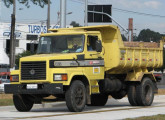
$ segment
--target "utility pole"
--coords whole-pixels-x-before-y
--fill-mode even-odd
[[[49,31],[48,30],[50,27],[50,0],[48,0],[48,4],[47,17],[47,34]]]
[[[2,8],[2,1],[0,0],[0,20],[1,22],[1,18],[2,10],[1,12]]]
[[[66,0],[60,0],[60,27],[62,28],[66,28]]]
[[[83,25],[88,26],[88,0],[85,0],[85,24]]]
[[[129,23],[128,28],[129,34],[128,38],[129,42],[133,41],[133,18],[129,18]],[[130,35],[130,30],[131,32],[131,38]]]
[[[15,0],[13,0],[13,14],[11,16],[11,26],[10,41],[10,68],[13,68],[15,65],[15,20],[16,8],[16,4]]]

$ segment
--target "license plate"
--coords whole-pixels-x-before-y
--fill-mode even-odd
[[[37,89],[38,87],[38,85],[36,84],[27,84],[27,89]]]

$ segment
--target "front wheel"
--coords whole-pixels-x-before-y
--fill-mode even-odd
[[[73,81],[73,82],[69,88],[66,92],[65,94],[66,104],[68,108],[71,112],[80,112],[85,108],[86,102],[86,90],[85,86],[81,81],[77,80],[75,81]]]
[[[34,102],[29,99],[30,96],[28,95],[13,95],[13,101],[16,109],[21,112],[26,112],[30,111],[33,106]]]
[[[151,79],[147,77],[143,79],[142,83],[137,85],[136,90],[136,96],[138,97],[136,97],[138,105],[141,106],[150,106],[152,104],[154,97],[154,85]]]

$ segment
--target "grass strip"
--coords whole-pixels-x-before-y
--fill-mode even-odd
[[[11,99],[0,99],[0,106],[6,106],[13,105],[13,100]]]
[[[124,120],[165,120],[165,115],[158,115],[154,116],[148,116],[136,118],[130,118]]]

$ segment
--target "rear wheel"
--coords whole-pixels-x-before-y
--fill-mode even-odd
[[[137,105],[136,92],[136,86],[134,85],[130,85],[128,89],[128,95],[127,93],[129,102],[132,106],[137,106],[138,104]]]
[[[68,108],[71,112],[81,112],[84,108],[86,104],[86,90],[85,86],[81,81],[77,80],[75,82],[74,80],[70,87],[66,92],[65,94],[66,104]]]
[[[107,103],[108,97],[108,95],[106,94],[92,94],[91,97],[91,104],[87,106],[103,106]]]
[[[29,95],[13,95],[13,101],[16,109],[21,112],[26,112],[30,111],[33,106],[34,102],[29,99]]]
[[[142,83],[137,85],[136,90],[137,102],[139,106],[149,106],[153,103],[154,95],[154,85],[151,79],[147,77],[143,79]]]

